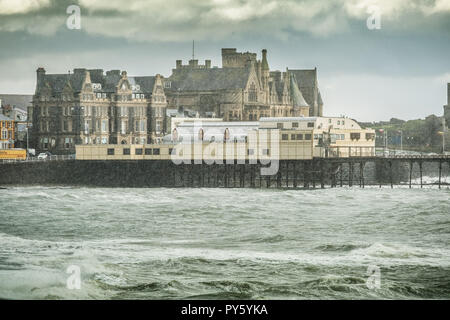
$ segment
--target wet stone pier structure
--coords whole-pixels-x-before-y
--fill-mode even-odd
[[[450,156],[437,156],[379,157],[319,158],[308,160],[278,160],[278,169],[271,175],[263,175],[261,169],[269,166],[258,163],[240,163],[236,162],[220,164],[192,163],[176,164],[169,160],[84,160],[4,162],[0,163],[0,186],[15,185],[73,185],[115,187],[213,187],[236,188],[303,188],[307,189],[350,186],[363,188],[369,185],[373,185],[393,187],[397,185],[422,186],[431,184],[448,188],[450,176]]]

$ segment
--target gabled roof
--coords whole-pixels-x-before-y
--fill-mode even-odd
[[[171,89],[176,91],[179,87],[183,91],[205,91],[227,89],[241,89],[245,88],[250,74],[250,70],[246,68],[213,68],[211,69],[192,69],[174,70],[174,73],[169,78],[171,81]]]
[[[129,83],[139,85],[140,89],[140,90],[135,92],[150,93],[152,93],[156,78],[155,76],[142,76],[138,77],[128,77]]]
[[[0,114],[0,121],[12,121],[14,120],[10,118],[5,116],[2,114]]]
[[[9,105],[14,106],[19,109],[26,111],[28,106],[32,104],[33,95],[10,94],[0,94],[0,100],[2,101],[2,105]]]
[[[290,86],[291,90],[290,90],[292,102],[294,107],[309,107],[309,105],[305,100],[299,88],[294,74],[290,73]]]
[[[303,96],[307,103],[311,106],[318,104],[315,93],[317,89],[317,70],[315,69],[298,70],[292,69],[288,69],[288,72],[295,75],[295,78],[298,84],[298,86],[301,91]]]

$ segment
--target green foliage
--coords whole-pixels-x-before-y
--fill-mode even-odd
[[[362,123],[362,126],[377,130],[377,146],[384,146],[384,134],[378,130],[382,129],[387,135],[388,148],[400,148],[401,136],[404,150],[409,150],[431,152],[440,152],[442,147],[442,137],[439,133],[439,131],[443,131],[442,122],[442,117],[438,117],[435,115],[431,115],[423,119],[418,119],[405,121],[400,119],[393,118],[388,121],[384,121],[369,123]]]

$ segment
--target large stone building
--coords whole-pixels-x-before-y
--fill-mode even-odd
[[[45,151],[62,154],[75,152],[75,144],[140,144],[160,142],[165,134],[170,132],[167,110],[188,110],[198,117],[215,117],[230,121],[242,120],[255,121],[262,117],[313,116],[322,116],[323,104],[318,87],[317,70],[302,70],[270,71],[266,50],[262,50],[261,60],[257,59],[256,53],[238,52],[234,49],[222,49],[222,68],[211,67],[211,60],[206,60],[204,65],[198,64],[198,60],[190,60],[188,65],[183,65],[181,60],[176,60],[176,67],[170,76],[166,78],[158,74],[154,76],[129,77],[126,71],[112,70],[105,73],[100,69],[74,69],[72,74],[47,74],[43,68],[38,68],[36,89],[29,115],[33,125],[32,144],[38,152]]]

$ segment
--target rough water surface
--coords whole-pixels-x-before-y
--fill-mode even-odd
[[[0,298],[9,299],[302,299],[450,299],[450,190],[394,188],[340,188],[320,190],[204,189],[166,189],[35,187],[11,187],[0,191]],[[77,265],[81,271],[81,289],[67,289],[67,267]],[[368,286],[368,267],[380,270],[379,286]]]

